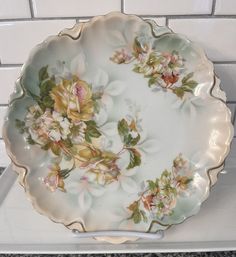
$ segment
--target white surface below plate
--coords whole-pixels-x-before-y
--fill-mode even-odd
[[[211,195],[208,200],[204,203],[199,214],[189,219],[181,225],[174,226],[167,230],[163,239],[159,241],[149,240],[140,240],[119,245],[112,245],[108,243],[99,242],[93,239],[79,239],[62,225],[51,222],[48,218],[37,213],[26,198],[23,188],[16,182],[8,194],[0,209],[0,253],[14,252],[21,253],[100,253],[123,252],[143,252],[206,251],[231,250],[236,250],[236,224],[235,220],[236,214],[236,190],[235,183],[236,179],[235,150],[236,142],[233,142],[231,152],[226,163],[225,171],[220,175],[218,183],[212,190]]]

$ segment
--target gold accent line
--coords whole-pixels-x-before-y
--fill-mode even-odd
[[[18,86],[19,88],[20,89],[22,94],[18,97],[13,98],[15,97],[12,96],[15,96],[13,95],[18,93],[13,93],[12,93],[10,97],[12,97],[12,98],[13,99],[9,102],[9,106],[13,104],[16,101],[25,97],[26,93],[26,89],[23,87],[22,82],[22,74],[16,81],[15,85],[16,89]]]
[[[164,224],[159,221],[155,220],[151,220],[153,221],[151,222],[149,227],[147,231],[146,230],[147,233],[151,232],[151,230],[154,224],[157,224],[164,227],[168,227],[165,229],[168,229],[170,225],[171,224]],[[152,233],[155,233],[159,231],[159,230],[156,231]]]
[[[172,34],[174,33],[169,27],[165,26],[160,26],[153,20],[157,26],[157,27],[161,28],[162,27],[167,28],[171,31],[169,32],[164,32],[164,33],[157,36],[154,31],[154,29],[153,24],[149,21],[150,19],[146,20],[144,20],[151,28],[151,32],[154,38],[159,38],[166,35]]]
[[[81,232],[87,232],[87,230],[85,228],[84,224],[82,222],[78,221],[74,221],[70,223],[66,225],[65,225],[68,229],[72,229],[70,227],[76,224],[79,224],[81,227],[83,231]],[[82,231],[77,230],[80,232]]]
[[[73,40],[78,40],[80,37],[84,26],[85,25],[83,24],[87,22],[82,22],[80,23],[75,23],[75,24],[72,28],[64,29],[68,31],[68,33],[64,32],[64,30],[59,33],[58,35],[59,37],[66,36],[72,39]],[[73,31],[78,25],[78,35],[75,37],[73,37],[73,36],[69,34],[69,31],[73,32]]]

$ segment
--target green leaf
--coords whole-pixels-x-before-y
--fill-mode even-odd
[[[139,210],[138,210],[134,212],[132,216],[133,218],[134,223],[137,224],[141,222],[142,218],[141,214]]]
[[[133,69],[131,70],[137,73],[140,73],[140,69],[138,65],[135,65]]]
[[[45,80],[47,81],[42,81],[44,82],[40,83],[39,88],[40,86],[40,94],[41,96],[45,96],[49,95],[50,92],[53,88],[54,87],[56,86],[54,82],[51,80]]]
[[[81,126],[79,125],[73,125],[70,130],[72,137],[75,137],[80,134],[81,130]]]
[[[92,121],[89,121],[85,122],[87,126],[86,130],[85,131],[85,140],[90,143],[91,143],[91,138],[97,138],[101,136],[101,134],[97,127],[96,122],[91,120]]]
[[[173,93],[175,93],[178,97],[182,98],[184,96],[185,90],[181,87],[177,88],[175,88],[173,89]]]
[[[87,133],[85,133],[85,141],[88,141],[86,142],[91,143],[92,142],[91,139],[90,135]]]
[[[148,220],[146,215],[144,211],[142,210],[140,210],[140,213],[144,222],[147,222]]]
[[[96,138],[100,137],[101,135],[101,134],[96,127],[90,127],[88,131],[85,132],[89,133],[90,136]]]
[[[73,144],[69,138],[68,138],[64,140],[62,140],[63,146],[64,144],[66,148],[70,148],[74,145]]]
[[[128,136],[129,131],[129,127],[127,121],[124,119],[123,119],[119,121],[118,124],[118,129],[119,135],[124,137],[127,136]]]
[[[134,138],[132,138],[131,142],[130,140],[130,145],[133,146],[137,145],[137,144],[140,140],[140,134],[138,134],[138,136]]]
[[[133,203],[129,205],[128,209],[133,212],[139,208],[139,202],[138,201],[134,201]]]
[[[48,95],[44,97],[43,97],[42,101],[43,105],[47,108],[53,108],[54,106],[54,100]]]
[[[15,125],[17,129],[18,129],[21,134],[23,134],[25,131],[25,122],[18,119],[15,120]]]
[[[157,186],[156,183],[150,180],[146,181],[148,182],[149,191],[150,189],[153,193],[155,191]]]
[[[28,144],[33,145],[37,143],[32,139],[31,135],[30,134],[27,138],[27,140]]]
[[[48,142],[50,143],[47,143],[43,146],[41,146],[41,149],[46,150],[50,149],[50,144],[52,143]]]
[[[94,100],[94,111],[95,113],[99,113],[99,112],[101,108],[101,107],[98,101]]]
[[[101,92],[94,92],[92,95],[92,100],[97,101],[95,100],[100,100],[102,97],[103,93]]]
[[[50,147],[51,151],[56,155],[59,156],[61,152],[61,148],[56,144],[51,142]]]
[[[60,178],[61,176],[64,180],[65,179],[70,175],[68,174],[72,171],[69,169],[64,169],[60,170],[59,174],[60,172]]]
[[[34,114],[34,118],[37,119],[41,116],[41,115],[40,111],[37,110]]]
[[[128,166],[127,169],[131,169],[137,166],[140,166],[141,164],[141,155],[137,150],[133,148],[129,148],[128,150],[130,155],[130,161]]]
[[[34,102],[35,100],[39,105],[41,102],[41,101],[40,97],[29,91],[26,92],[33,98]]]
[[[85,121],[85,124],[89,127],[96,127],[97,126],[95,121],[91,120],[87,121]]]
[[[172,174],[166,169],[162,172],[161,177],[168,177]]]
[[[133,138],[132,138],[131,134],[126,134],[125,136],[124,134],[122,141],[123,139],[123,141],[126,146],[130,146],[130,144]]]
[[[151,77],[148,81],[148,86],[151,87],[152,85],[156,84],[157,80],[155,77]]]
[[[25,122],[21,120],[17,119],[15,120],[16,124],[16,127],[19,128],[24,128],[25,126]]]
[[[39,75],[39,81],[42,81],[48,78],[49,76],[47,71],[48,67],[48,65],[43,67],[39,70],[39,72],[38,77]]]
[[[185,84],[189,79],[193,77],[194,73],[192,72],[188,74],[182,79],[182,83]]]
[[[187,87],[191,89],[194,89],[198,84],[196,81],[192,80],[188,81],[182,86]]]
[[[159,209],[163,209],[165,206],[163,202],[159,202],[157,205]]]

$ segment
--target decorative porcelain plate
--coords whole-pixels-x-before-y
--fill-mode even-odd
[[[216,175],[221,169],[228,152],[233,133],[229,111],[225,104],[225,98],[214,75],[213,65],[206,57],[202,50],[183,36],[174,33],[166,27],[159,27],[152,21],[145,21],[135,16],[113,13],[105,16],[97,17],[86,23],[77,24],[71,29],[66,30],[35,47],[24,67],[11,102],[4,128],[4,137],[10,157],[17,166],[23,168],[24,172],[20,172],[25,190],[35,209],[55,221],[80,231],[98,231],[105,230],[154,232],[178,223],[198,212],[202,202],[208,197],[211,183],[216,181]],[[112,238],[106,239],[113,242]],[[120,242],[127,240],[123,238]]]

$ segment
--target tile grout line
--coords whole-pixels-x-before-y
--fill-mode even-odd
[[[166,15],[162,14],[164,15],[146,15],[146,17],[158,17],[156,16],[162,17],[164,16],[168,18],[169,19],[236,19],[236,15],[216,15],[206,14],[198,15],[200,14],[186,15]],[[145,16],[143,15],[138,15],[141,16]]]
[[[3,22],[13,22],[30,21],[32,22],[37,21],[42,21],[59,20],[68,20],[85,19],[90,19],[94,17],[95,16],[79,16],[81,17],[76,16],[72,16],[70,17],[41,17],[25,18],[20,18],[4,19],[0,19],[0,25],[2,21]]]
[[[214,64],[236,64],[236,61],[213,61]]]
[[[216,4],[216,0],[213,0],[212,4],[212,8],[211,15],[213,16],[215,13]]]
[[[34,18],[34,11],[33,4],[32,0],[27,0],[29,1],[29,5],[31,16],[31,18]]]
[[[232,119],[232,123],[235,128],[235,126],[236,112],[236,107],[234,104],[234,110]],[[235,134],[234,136],[236,136]]]
[[[169,19],[170,18],[166,17],[166,26],[169,27]]]
[[[121,12],[124,13],[124,0],[121,0]]]
[[[168,19],[211,19],[216,18],[221,19],[225,18],[226,19],[236,19],[236,15],[214,15],[206,14],[198,15],[200,14],[186,15],[163,15],[165,14],[159,15],[145,15],[141,14],[143,15],[136,15],[138,16],[144,18],[142,17],[153,18],[165,17]],[[66,16],[68,17],[42,17],[22,18],[16,18],[0,19],[0,23],[3,22],[7,22],[26,21],[31,21],[58,20],[71,20],[76,19],[74,20],[81,19],[90,19],[94,17],[95,16],[70,16],[72,17]],[[124,6],[121,5],[121,8],[124,9]]]
[[[14,67],[20,67],[24,64],[4,64],[0,63],[0,68],[4,68],[11,67],[9,68]]]

